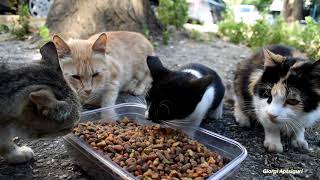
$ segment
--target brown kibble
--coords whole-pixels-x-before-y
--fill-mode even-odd
[[[115,151],[120,151],[124,150],[123,146],[119,145],[112,145],[112,147],[111,145],[112,149],[117,150]]]
[[[103,148],[106,146],[106,142],[103,140],[97,144],[98,147]]]
[[[145,177],[151,177],[153,173],[151,169],[149,169],[142,175]]]
[[[156,154],[152,153],[151,152],[148,156],[148,160],[152,160],[152,161],[156,159],[158,156]]]
[[[94,146],[95,148],[96,144],[95,142],[91,142],[90,144],[93,148]]]
[[[178,155],[179,162],[183,162],[184,160],[184,158],[183,154],[179,154],[179,157]]]
[[[163,170],[164,168],[164,164],[162,163],[160,163],[157,168],[159,171]]]
[[[179,145],[181,143],[179,141],[174,143],[173,142],[172,146],[175,147]]]
[[[189,180],[194,179],[199,180],[208,178],[212,174],[221,169],[228,160],[218,154],[218,153],[211,151],[202,144],[194,140],[189,139],[182,131],[169,128],[163,128],[159,125],[140,125],[126,118],[124,120],[113,122],[94,122],[80,123],[73,129],[73,133],[88,143],[95,150],[99,152],[102,156],[106,158],[110,157],[117,164],[131,173],[139,179],[153,180],[154,179],[168,179],[173,180],[178,179]]]
[[[152,175],[152,179],[159,179],[159,174],[157,173],[153,173]]]
[[[189,163],[186,164],[181,167],[182,172],[183,171],[185,171],[190,168],[191,168],[191,164]]]
[[[155,166],[158,166],[159,162],[159,158],[156,158],[153,162],[154,167]]]

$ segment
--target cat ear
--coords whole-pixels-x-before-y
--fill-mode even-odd
[[[266,48],[263,48],[264,62],[264,67],[270,67],[278,65],[276,64],[281,64],[285,59],[286,58],[280,55],[276,54],[275,54]]]
[[[92,50],[97,52],[104,53],[106,52],[107,41],[107,37],[106,33],[102,33],[95,42],[92,47]]]
[[[148,56],[147,59],[147,64],[149,69],[151,73],[151,76],[155,79],[156,79],[163,76],[164,75],[170,71],[164,67],[161,62],[159,58],[160,57],[154,56]]]
[[[42,89],[42,90],[35,91],[30,93],[29,96],[30,101],[36,104],[38,108],[38,109],[43,115],[47,115],[49,111],[49,108],[51,108],[55,106],[58,102],[54,95],[51,91]]]
[[[41,89],[42,90],[35,91],[30,93],[29,95],[29,99],[34,103],[40,106],[52,107],[52,105],[56,104],[58,100],[56,99],[54,94],[49,90]]]
[[[206,76],[205,76],[199,79],[193,80],[190,82],[192,86],[198,90],[201,90],[199,91],[203,92],[207,89],[208,85],[210,85],[211,84],[213,80],[213,76],[209,75],[208,75]]]
[[[51,67],[57,69],[55,70],[61,71],[61,70],[58,57],[57,50],[53,42],[48,42],[40,48],[40,53],[42,56],[42,58],[46,64],[47,64]]]
[[[55,45],[56,46],[59,57],[62,57],[67,56],[71,54],[71,51],[69,47],[65,41],[59,36],[58,35],[54,35],[53,38],[53,42]]]

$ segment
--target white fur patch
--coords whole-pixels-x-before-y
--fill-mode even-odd
[[[211,107],[212,103],[213,103],[215,91],[213,87],[211,86],[209,87],[208,87],[203,96],[201,100],[197,105],[194,111],[187,117],[183,119],[181,119],[169,121],[170,123],[171,124],[180,127],[184,128],[184,129],[189,135],[193,136],[194,132],[195,134],[196,129],[201,123],[206,114]]]
[[[9,154],[5,155],[6,160],[7,158],[8,163],[13,164],[17,164],[26,162],[32,159],[34,155],[34,153],[32,149],[26,146],[21,146],[23,147],[17,147],[12,151]]]
[[[181,119],[169,121],[172,125],[181,126],[179,127],[184,127],[184,129],[189,135],[193,136],[194,133],[196,129],[201,123],[208,111],[210,109],[213,102],[214,101],[215,91],[214,87],[210,86],[208,86],[202,98],[198,104],[197,105],[194,111],[187,117],[183,119]],[[195,76],[198,79],[204,76],[201,73],[196,70],[192,69],[186,69],[181,72],[186,72],[191,74]]]
[[[181,72],[186,72],[191,74],[197,77],[197,78],[201,78],[203,75],[199,72],[193,69],[186,69]]]
[[[307,113],[304,117],[305,121],[304,124],[305,122],[305,127],[311,127],[315,122],[320,121],[320,106],[318,106],[318,108],[311,112]]]
[[[190,119],[193,120],[193,124],[197,126],[199,126],[202,120],[210,108],[213,102],[214,98],[215,90],[212,86],[208,87],[203,96],[201,100],[196,107],[193,113],[189,115],[186,119]]]

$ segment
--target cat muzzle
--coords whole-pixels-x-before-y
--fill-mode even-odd
[[[276,119],[278,116],[268,113],[267,113],[269,118],[272,123],[276,124],[277,123],[277,119]]]

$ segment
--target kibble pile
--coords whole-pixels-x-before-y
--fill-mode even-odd
[[[189,138],[182,131],[169,128],[164,128],[157,125],[140,125],[125,118],[123,120],[111,123],[94,123],[90,122],[77,124],[73,131],[75,135],[80,137],[92,146],[96,150],[100,151],[104,154],[109,156],[113,161],[140,179],[204,179],[220,169],[224,166],[226,160],[216,153],[209,150],[202,144]]]

